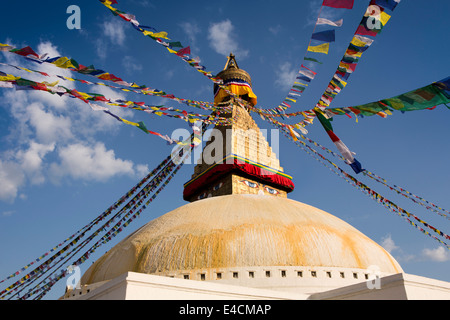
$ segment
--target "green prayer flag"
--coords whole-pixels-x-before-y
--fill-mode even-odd
[[[140,125],[137,127],[146,133],[148,134],[149,133],[148,130],[143,122],[142,121],[137,123]]]
[[[178,41],[174,42],[168,42],[171,47],[178,47],[183,48],[182,44]]]
[[[304,60],[316,62],[317,63],[322,64],[324,64],[316,59],[308,57],[304,57]]]

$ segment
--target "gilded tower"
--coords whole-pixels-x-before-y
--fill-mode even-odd
[[[223,80],[223,86],[214,85],[214,101],[216,105],[227,111],[224,117],[233,119],[230,125],[217,125],[211,132],[210,138],[205,147],[191,178],[184,186],[184,199],[192,202],[198,200],[209,197],[234,194],[265,194],[283,197],[287,197],[287,193],[293,190],[294,186],[292,178],[284,173],[277,156],[268,143],[265,136],[250,115],[246,105],[238,100],[243,99],[252,107],[256,104],[257,98],[252,89],[251,76],[244,70],[239,68],[234,55],[230,54],[223,70],[216,75]]]

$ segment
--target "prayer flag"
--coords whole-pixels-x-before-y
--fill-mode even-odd
[[[373,19],[375,19],[380,22],[383,26],[387,23],[391,16],[389,14],[385,13],[383,9],[376,5],[370,5],[367,9],[364,15],[364,17],[369,17]]]
[[[190,50],[190,46],[186,47],[177,51],[176,54],[176,55],[181,56],[181,57],[185,55],[189,55],[191,53]]]
[[[311,82],[311,78],[309,78],[303,75],[299,76],[297,76],[296,79],[302,80],[307,82]]]
[[[304,60],[311,61],[321,64],[324,64],[316,59],[307,57],[306,57],[304,57]]]
[[[299,73],[311,79],[315,79],[314,78],[317,73],[312,71],[313,70],[306,69],[308,70],[299,70]],[[303,64],[302,67],[304,67]]]
[[[315,110],[315,113],[320,122],[332,141],[336,146],[339,151],[345,160],[345,162],[351,166],[355,173],[359,173],[363,171],[361,164],[353,157],[354,153],[350,151],[348,147],[334,134],[332,126],[329,120],[321,110]]]
[[[333,21],[323,18],[318,18],[317,23],[315,24],[319,25],[326,24],[331,26],[340,27],[343,25],[343,19],[337,20],[338,21]]]
[[[375,36],[378,34],[378,30],[371,29],[367,28],[366,24],[363,21],[358,27],[355,33],[359,35]]]
[[[323,53],[328,54],[329,46],[329,42],[326,42],[326,43],[316,46],[309,46],[307,50],[308,51],[312,52]]]
[[[370,46],[373,42],[374,40],[369,38],[358,35],[354,35],[353,40],[352,38],[351,44],[356,45],[354,46],[361,47]]]
[[[327,42],[334,42],[335,40],[335,30],[328,30],[324,31],[313,33],[311,39]]]
[[[25,56],[25,57],[30,55],[36,57],[34,58],[39,58],[39,55],[35,52],[34,51],[30,46],[28,46],[21,49],[13,49],[9,51],[20,55]]]
[[[352,9],[353,7],[354,0],[324,0],[322,5],[324,6],[336,8]]]
[[[393,11],[398,4],[399,4],[400,0],[372,0],[371,3],[374,3],[384,8],[386,8],[392,11]]]

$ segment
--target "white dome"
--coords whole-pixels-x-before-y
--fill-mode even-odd
[[[183,274],[203,274],[201,280],[215,280],[213,273],[231,270],[261,270],[269,268],[280,267],[291,271],[298,270],[346,270],[363,270],[375,265],[382,274],[402,273],[401,267],[387,251],[349,224],[330,214],[314,207],[289,199],[270,196],[252,195],[228,195],[205,199],[184,205],[150,222],[123,240],[93,264],[82,277],[82,284],[90,284],[112,279],[128,271],[179,277]]]

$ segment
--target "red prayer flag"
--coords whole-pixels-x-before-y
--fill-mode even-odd
[[[189,55],[190,53],[190,46],[187,47],[182,49],[181,49],[177,51],[176,55],[180,56],[187,55],[185,54]]]
[[[37,58],[39,58],[39,55],[35,52],[34,51],[30,46],[28,46],[21,49],[14,49],[10,51],[23,56],[27,56],[31,55]]]
[[[336,8],[339,8],[352,9],[353,7],[354,0],[324,0],[322,5],[325,6]]]
[[[364,24],[360,24],[357,29],[355,33],[356,34],[366,36],[375,36],[379,33],[378,32],[377,30],[371,30],[365,27]]]

